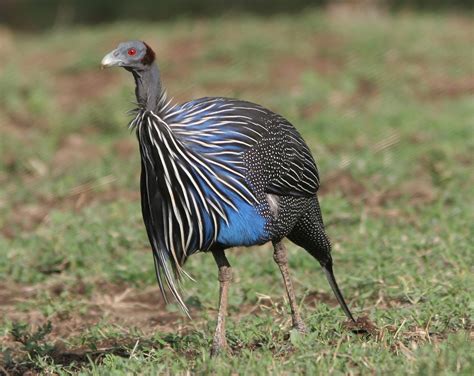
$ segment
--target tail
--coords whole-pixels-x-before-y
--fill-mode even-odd
[[[162,295],[166,304],[168,303],[168,299],[165,288],[163,277],[169,290],[183,312],[187,317],[191,319],[189,311],[185,303],[182,298],[180,290],[181,272],[183,272],[189,277],[183,270],[177,270],[172,262],[167,261],[168,256],[164,252],[155,249],[152,245],[156,278]],[[157,253],[161,252],[161,255]]]
[[[336,281],[333,270],[331,257],[328,262],[323,265],[322,266],[325,273],[330,286],[338,301],[347,318],[354,322],[355,320],[347,305],[341,292]]]

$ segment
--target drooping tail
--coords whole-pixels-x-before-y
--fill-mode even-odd
[[[334,275],[332,264],[332,259],[328,259],[330,260],[322,266],[332,290],[336,297],[347,318],[354,322],[356,322],[346,303],[342,294],[339,288]]]

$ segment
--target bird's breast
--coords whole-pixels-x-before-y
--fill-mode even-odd
[[[268,219],[261,214],[257,207],[241,201],[237,206],[237,210],[229,210],[227,213],[227,224],[222,220],[217,238],[218,243],[227,247],[243,246],[247,246],[265,243],[269,240],[269,235],[267,229]]]

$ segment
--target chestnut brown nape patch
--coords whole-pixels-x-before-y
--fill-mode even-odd
[[[155,53],[147,43],[143,42],[146,47],[146,51],[145,55],[142,59],[141,62],[145,65],[151,65],[155,60]]]

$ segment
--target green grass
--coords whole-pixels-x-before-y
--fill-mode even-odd
[[[474,141],[472,20],[460,16],[413,14],[372,17],[354,13],[353,17],[309,11],[296,16],[276,16],[264,19],[247,16],[204,21],[183,21],[155,24],[119,23],[107,26],[60,30],[38,35],[18,35],[5,47],[0,67],[0,289],[0,372],[24,372],[102,374],[162,373],[269,374],[474,374],[474,361],[472,353],[474,203],[472,198]],[[156,50],[167,90],[180,101],[206,95],[238,96],[264,105],[286,116],[301,132],[315,154],[322,177],[321,205],[333,244],[336,276],[356,316],[367,316],[378,328],[371,336],[354,334],[344,326],[344,318],[316,262],[302,250],[289,245],[291,271],[309,333],[304,337],[292,332],[282,282],[269,247],[230,250],[227,255],[235,271],[231,287],[228,332],[232,353],[210,360],[209,351],[215,322],[218,285],[213,257],[203,254],[191,257],[185,268],[198,282],[184,281],[185,295],[193,316],[192,322],[178,313],[176,305],[162,305],[154,277],[153,264],[139,208],[139,156],[134,136],[127,133],[125,111],[132,106],[134,84],[126,71],[98,71],[99,60],[119,41],[136,38],[147,40]]]

